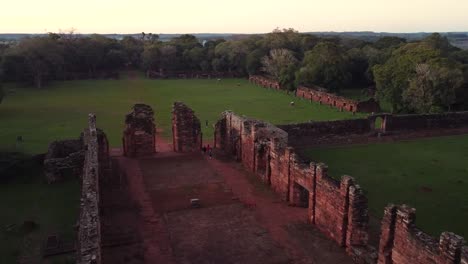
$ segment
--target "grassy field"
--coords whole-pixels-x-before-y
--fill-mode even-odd
[[[41,90],[29,88],[17,88],[15,93],[6,97],[0,106],[0,148],[14,148],[17,135],[21,135],[25,141],[20,148],[29,153],[46,152],[48,143],[54,140],[68,138],[76,138],[87,124],[87,113],[94,112],[97,116],[98,127],[103,128],[110,140],[111,146],[120,146],[125,114],[129,112],[134,103],[143,102],[151,105],[156,111],[156,126],[163,129],[163,136],[171,137],[171,110],[173,101],[183,101],[194,109],[202,124],[205,139],[212,138],[213,126],[223,110],[232,110],[237,113],[279,124],[312,120],[331,120],[360,117],[308,101],[275,91],[253,86],[243,79],[224,79],[219,82],[215,80],[149,80],[141,78],[132,79],[128,78],[121,80],[77,81],[57,82]],[[288,103],[292,101],[297,102],[293,108]],[[205,120],[209,121],[209,126],[205,127]]]
[[[1,263],[16,263],[18,258],[35,261],[27,263],[38,263],[37,261],[41,255],[41,248],[48,235],[60,235],[61,238],[67,241],[73,241],[75,236],[74,226],[78,217],[79,197],[79,186],[78,179],[56,184],[50,185],[44,182],[44,178],[41,172],[41,165],[34,162],[27,162],[23,165],[23,171],[18,173],[14,179],[6,184],[0,184],[0,208],[2,208],[2,213],[0,219],[0,255],[3,257]],[[22,224],[26,221],[33,221],[37,226],[31,229]]]
[[[444,231],[451,231],[468,238],[468,135],[463,135],[394,143],[372,144],[368,145],[312,149],[306,152],[312,160],[325,162],[329,167],[330,175],[337,178],[345,174],[355,177],[357,181],[366,191],[369,201],[370,212],[376,216],[381,217],[383,213],[383,208],[389,203],[401,204],[406,203],[417,209],[417,225],[425,231],[437,237]]]
[[[125,114],[129,112],[133,104],[141,102],[149,104],[155,109],[157,126],[167,138],[171,138],[171,110],[173,101],[183,101],[195,110],[203,125],[203,130],[206,140],[212,138],[212,126],[219,117],[221,112],[229,109],[241,114],[269,121],[276,124],[317,120],[352,118],[357,116],[313,103],[279,92],[253,86],[243,79],[209,80],[148,80],[140,77],[114,80],[57,82],[40,90],[7,85],[6,90],[12,91],[0,105],[0,150],[17,150],[32,154],[46,152],[48,144],[54,140],[69,138],[77,138],[87,123],[87,115],[91,112],[96,113],[99,127],[105,130],[112,146],[120,146]],[[43,241],[49,234],[60,234],[70,240],[73,236],[73,226],[77,220],[79,201],[79,185],[77,180],[58,184],[48,185],[44,183],[40,167],[30,167],[26,176],[18,177],[8,184],[0,184],[0,205],[2,209],[0,241],[0,254],[5,257],[1,263],[14,263],[18,256],[28,257],[37,260],[40,254]],[[33,220],[38,226],[35,230],[25,232],[21,226],[23,221]],[[22,136],[24,141],[21,145],[15,144],[17,136]],[[290,101],[296,101],[294,108],[289,105]],[[210,126],[204,126],[206,119]]]

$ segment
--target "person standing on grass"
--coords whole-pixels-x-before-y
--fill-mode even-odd
[[[206,146],[203,146],[202,149],[202,153],[205,154],[206,154],[207,149]]]

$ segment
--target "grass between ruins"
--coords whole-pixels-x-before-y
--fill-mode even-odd
[[[22,259],[26,262],[31,262],[36,263],[40,258],[45,240],[49,235],[59,235],[63,241],[73,242],[75,238],[74,226],[78,217],[79,201],[79,184],[77,179],[51,185],[45,183],[41,165],[34,162],[26,162],[23,167],[23,172],[18,173],[17,177],[5,184],[0,184],[0,208],[2,208],[2,214],[0,220],[0,253],[2,256],[2,263],[17,263],[18,259]],[[35,223],[35,227],[24,225],[24,221],[31,221]],[[66,258],[61,257],[62,261],[66,261]]]
[[[98,126],[104,129],[109,138],[111,146],[120,146],[125,114],[129,112],[132,105],[137,102],[147,103],[155,109],[156,126],[163,129],[163,136],[171,138],[171,110],[173,101],[183,101],[195,111],[201,122],[205,139],[213,139],[213,126],[222,111],[229,110],[276,124],[303,122],[311,120],[333,120],[359,117],[363,115],[355,115],[305,100],[280,92],[253,86],[243,79],[203,80],[151,80],[140,78],[129,78],[120,80],[100,80],[57,82],[41,90],[29,88],[17,88],[15,93],[7,96],[0,106],[0,146],[14,148],[17,135],[24,138],[21,148],[30,153],[46,152],[48,143],[54,140],[78,137],[86,123],[88,113],[93,112],[97,115]],[[294,108],[289,105],[290,101],[296,102]]]
[[[462,135],[401,142],[311,149],[306,152],[312,160],[321,161],[329,165],[329,175],[336,178],[345,174],[353,176],[362,187],[366,190],[371,214],[378,217],[382,216],[384,207],[389,203],[401,204],[406,203],[417,209],[417,226],[436,237],[443,231],[451,231],[468,238],[468,227],[466,223],[468,216],[468,135]]]
[[[134,103],[143,102],[151,105],[156,111],[156,124],[166,138],[171,138],[171,110],[173,101],[183,101],[195,110],[201,121],[205,139],[212,139],[212,127],[219,117],[221,112],[227,109],[253,117],[279,124],[312,120],[327,120],[360,117],[306,101],[283,93],[253,86],[243,79],[209,80],[169,80],[159,81],[140,78],[126,78],[121,80],[100,80],[57,82],[43,89],[24,88],[9,86],[7,90],[13,91],[5,98],[0,107],[0,149],[16,150],[34,154],[46,152],[48,144],[54,140],[69,138],[77,138],[87,123],[87,114],[93,112],[97,114],[98,126],[106,132],[113,147],[121,146],[121,139],[125,114],[129,112]],[[5,263],[14,263],[19,256],[38,258],[45,238],[51,234],[60,234],[71,240],[78,213],[79,199],[79,181],[72,181],[50,185],[44,184],[40,166],[29,169],[32,173],[18,178],[7,184],[0,185],[0,206],[3,210],[0,222],[0,253],[6,257]],[[24,233],[21,229],[22,222],[30,220],[35,222],[40,226],[32,232]],[[19,144],[15,143],[17,136],[22,136],[23,142]],[[289,105],[290,101],[295,101],[294,108]],[[208,119],[208,128],[204,123]]]

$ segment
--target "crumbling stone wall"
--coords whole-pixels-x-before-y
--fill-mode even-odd
[[[404,205],[400,206],[390,205],[385,208],[384,216],[382,222],[382,232],[379,249],[378,264],[404,264],[408,263],[421,264],[431,263],[440,264],[456,264],[466,262],[466,247],[463,247],[465,240],[461,237],[449,232],[442,233],[438,241],[420,230],[415,225],[415,209]]]
[[[258,175],[262,181],[269,185],[284,200],[295,206],[307,207],[309,221],[331,238],[344,247],[352,255],[364,255],[367,251],[368,229],[367,200],[360,189],[349,176],[344,177],[341,183],[329,177],[326,172],[326,166],[309,163],[302,159],[288,143],[288,135],[284,130],[267,123],[235,115],[231,112],[224,112],[221,119],[217,123],[215,133],[215,147],[223,150],[237,159],[248,169]]]
[[[429,130],[440,129],[453,128],[468,127],[468,111],[463,112],[452,112],[437,114],[420,114],[404,115],[385,115],[386,122],[385,131],[389,132],[394,131],[419,130]]]
[[[318,87],[308,88],[310,87],[299,86],[296,91],[296,96],[304,98],[322,104],[328,105],[341,110],[352,112],[364,112],[368,113],[381,111],[379,103],[375,99],[371,98],[365,101],[358,101],[347,98],[333,94],[323,91],[325,89]]]
[[[339,181],[328,176],[326,164],[310,163],[303,159],[288,142],[288,132],[264,122],[236,115],[231,112],[224,112],[215,127],[215,147],[223,150],[237,159],[249,170],[255,173],[263,182],[271,187],[284,200],[295,206],[307,207],[308,217],[309,222],[330,238],[343,247],[356,263],[376,263],[389,264],[417,263],[454,264],[462,263],[467,264],[468,256],[468,248],[464,247],[462,238],[450,233],[443,233],[439,242],[417,229],[414,225],[414,210],[404,206],[398,207],[393,206],[386,208],[385,215],[382,221],[382,230],[380,238],[380,246],[378,251],[369,244],[369,234],[368,229],[369,221],[367,196],[351,176],[343,176]],[[365,121],[358,121],[359,125],[357,131],[368,131],[364,125]]]
[[[174,152],[195,152],[200,150],[202,146],[202,133],[201,128],[200,121],[195,115],[194,111],[184,104],[185,103],[178,102],[173,103],[172,118],[173,147]]]
[[[84,130],[83,139],[85,150],[85,157],[83,169],[81,192],[79,222],[78,228],[77,261],[78,264],[101,264],[101,246],[100,213],[99,207],[100,203],[100,194],[99,177],[103,174],[103,170],[109,169],[109,148],[107,138],[104,133],[99,131],[96,127],[96,116],[90,113],[88,122],[89,124],[88,128]]]
[[[261,86],[265,88],[270,88],[278,90],[282,89],[281,88],[281,86],[279,82],[270,78],[264,76],[256,75],[253,75],[249,76],[249,81],[254,84],[257,85]]]
[[[80,139],[68,140],[55,141],[50,144],[49,145],[48,151],[44,159],[44,171],[47,182],[52,183],[60,181],[68,177],[77,177],[81,176],[84,159],[84,151],[83,140],[81,137]]]
[[[341,120],[333,121],[312,122],[296,124],[281,125],[277,126],[287,132],[289,137],[289,141],[291,145],[310,145],[319,144],[323,142],[337,141],[344,137],[355,134],[362,135],[368,135],[373,130],[371,123],[366,117],[362,119]]]
[[[245,76],[241,74],[236,72],[229,72],[195,71],[163,71],[162,69],[159,71],[147,71],[146,75],[148,78],[159,79],[202,79],[223,78],[239,78]]]
[[[126,115],[125,122],[126,126],[123,135],[123,145],[124,155],[130,157],[136,157],[154,154],[156,150],[156,130],[154,122],[154,114],[153,110],[149,105],[141,104],[135,104],[133,107],[132,112]]]
[[[366,118],[346,120],[310,122],[297,124],[279,125],[277,126],[287,132],[289,137],[288,141],[290,145],[304,147],[309,146],[366,143],[378,141],[389,141],[402,139],[423,137],[445,135],[459,134],[468,132],[468,112],[452,112],[454,113],[432,114],[417,114],[407,115],[377,114],[371,115]],[[380,118],[380,124],[376,121]]]

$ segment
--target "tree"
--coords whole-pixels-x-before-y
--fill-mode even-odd
[[[329,42],[320,42],[310,51],[306,52],[302,65],[302,66],[296,74],[296,81],[298,84],[309,85],[317,85],[322,86],[332,91],[337,91],[349,83],[351,76],[347,69],[348,59],[344,53],[335,43]]]
[[[130,36],[125,36],[120,42],[126,55],[126,59],[127,63],[134,66],[138,66],[140,65],[141,53],[142,53],[144,48],[143,43],[146,35],[143,31],[140,39],[137,39]]]
[[[17,55],[18,55],[24,58],[24,70],[28,73],[31,78],[31,80],[37,88],[42,88],[44,80],[48,79],[49,75],[53,75],[64,63],[63,57],[61,53],[61,48],[58,44],[56,39],[47,37],[39,37],[35,38],[24,39],[18,46]]]
[[[277,80],[279,80],[281,75],[282,71],[286,71],[285,70],[288,66],[297,64],[297,60],[291,51],[286,49],[275,49],[270,51],[269,56],[266,56],[261,59],[262,70]]]
[[[258,74],[262,66],[261,60],[265,55],[267,53],[260,49],[255,49],[247,55],[246,60],[246,70],[248,74],[253,75]]]
[[[416,64],[415,76],[410,81],[409,87],[403,92],[403,99],[408,104],[408,108],[418,113],[439,112],[446,110],[450,110],[452,105],[456,102],[456,96],[457,92],[461,87],[463,83],[463,75],[461,70],[438,65],[420,64]]]
[[[157,70],[160,66],[161,60],[161,53],[159,45],[155,44],[151,44],[149,45],[145,45],[144,50],[141,56],[142,68],[146,71],[153,71]]]
[[[434,60],[438,59],[441,55],[440,51],[420,43],[409,43],[393,51],[390,58],[385,63],[376,65],[373,68],[373,73],[376,84],[377,92],[376,94],[380,101],[387,101],[391,106],[393,112],[400,112],[406,110],[406,107],[402,97],[403,91],[407,89],[409,85],[409,82],[415,74],[416,65],[419,64],[429,63]]]

